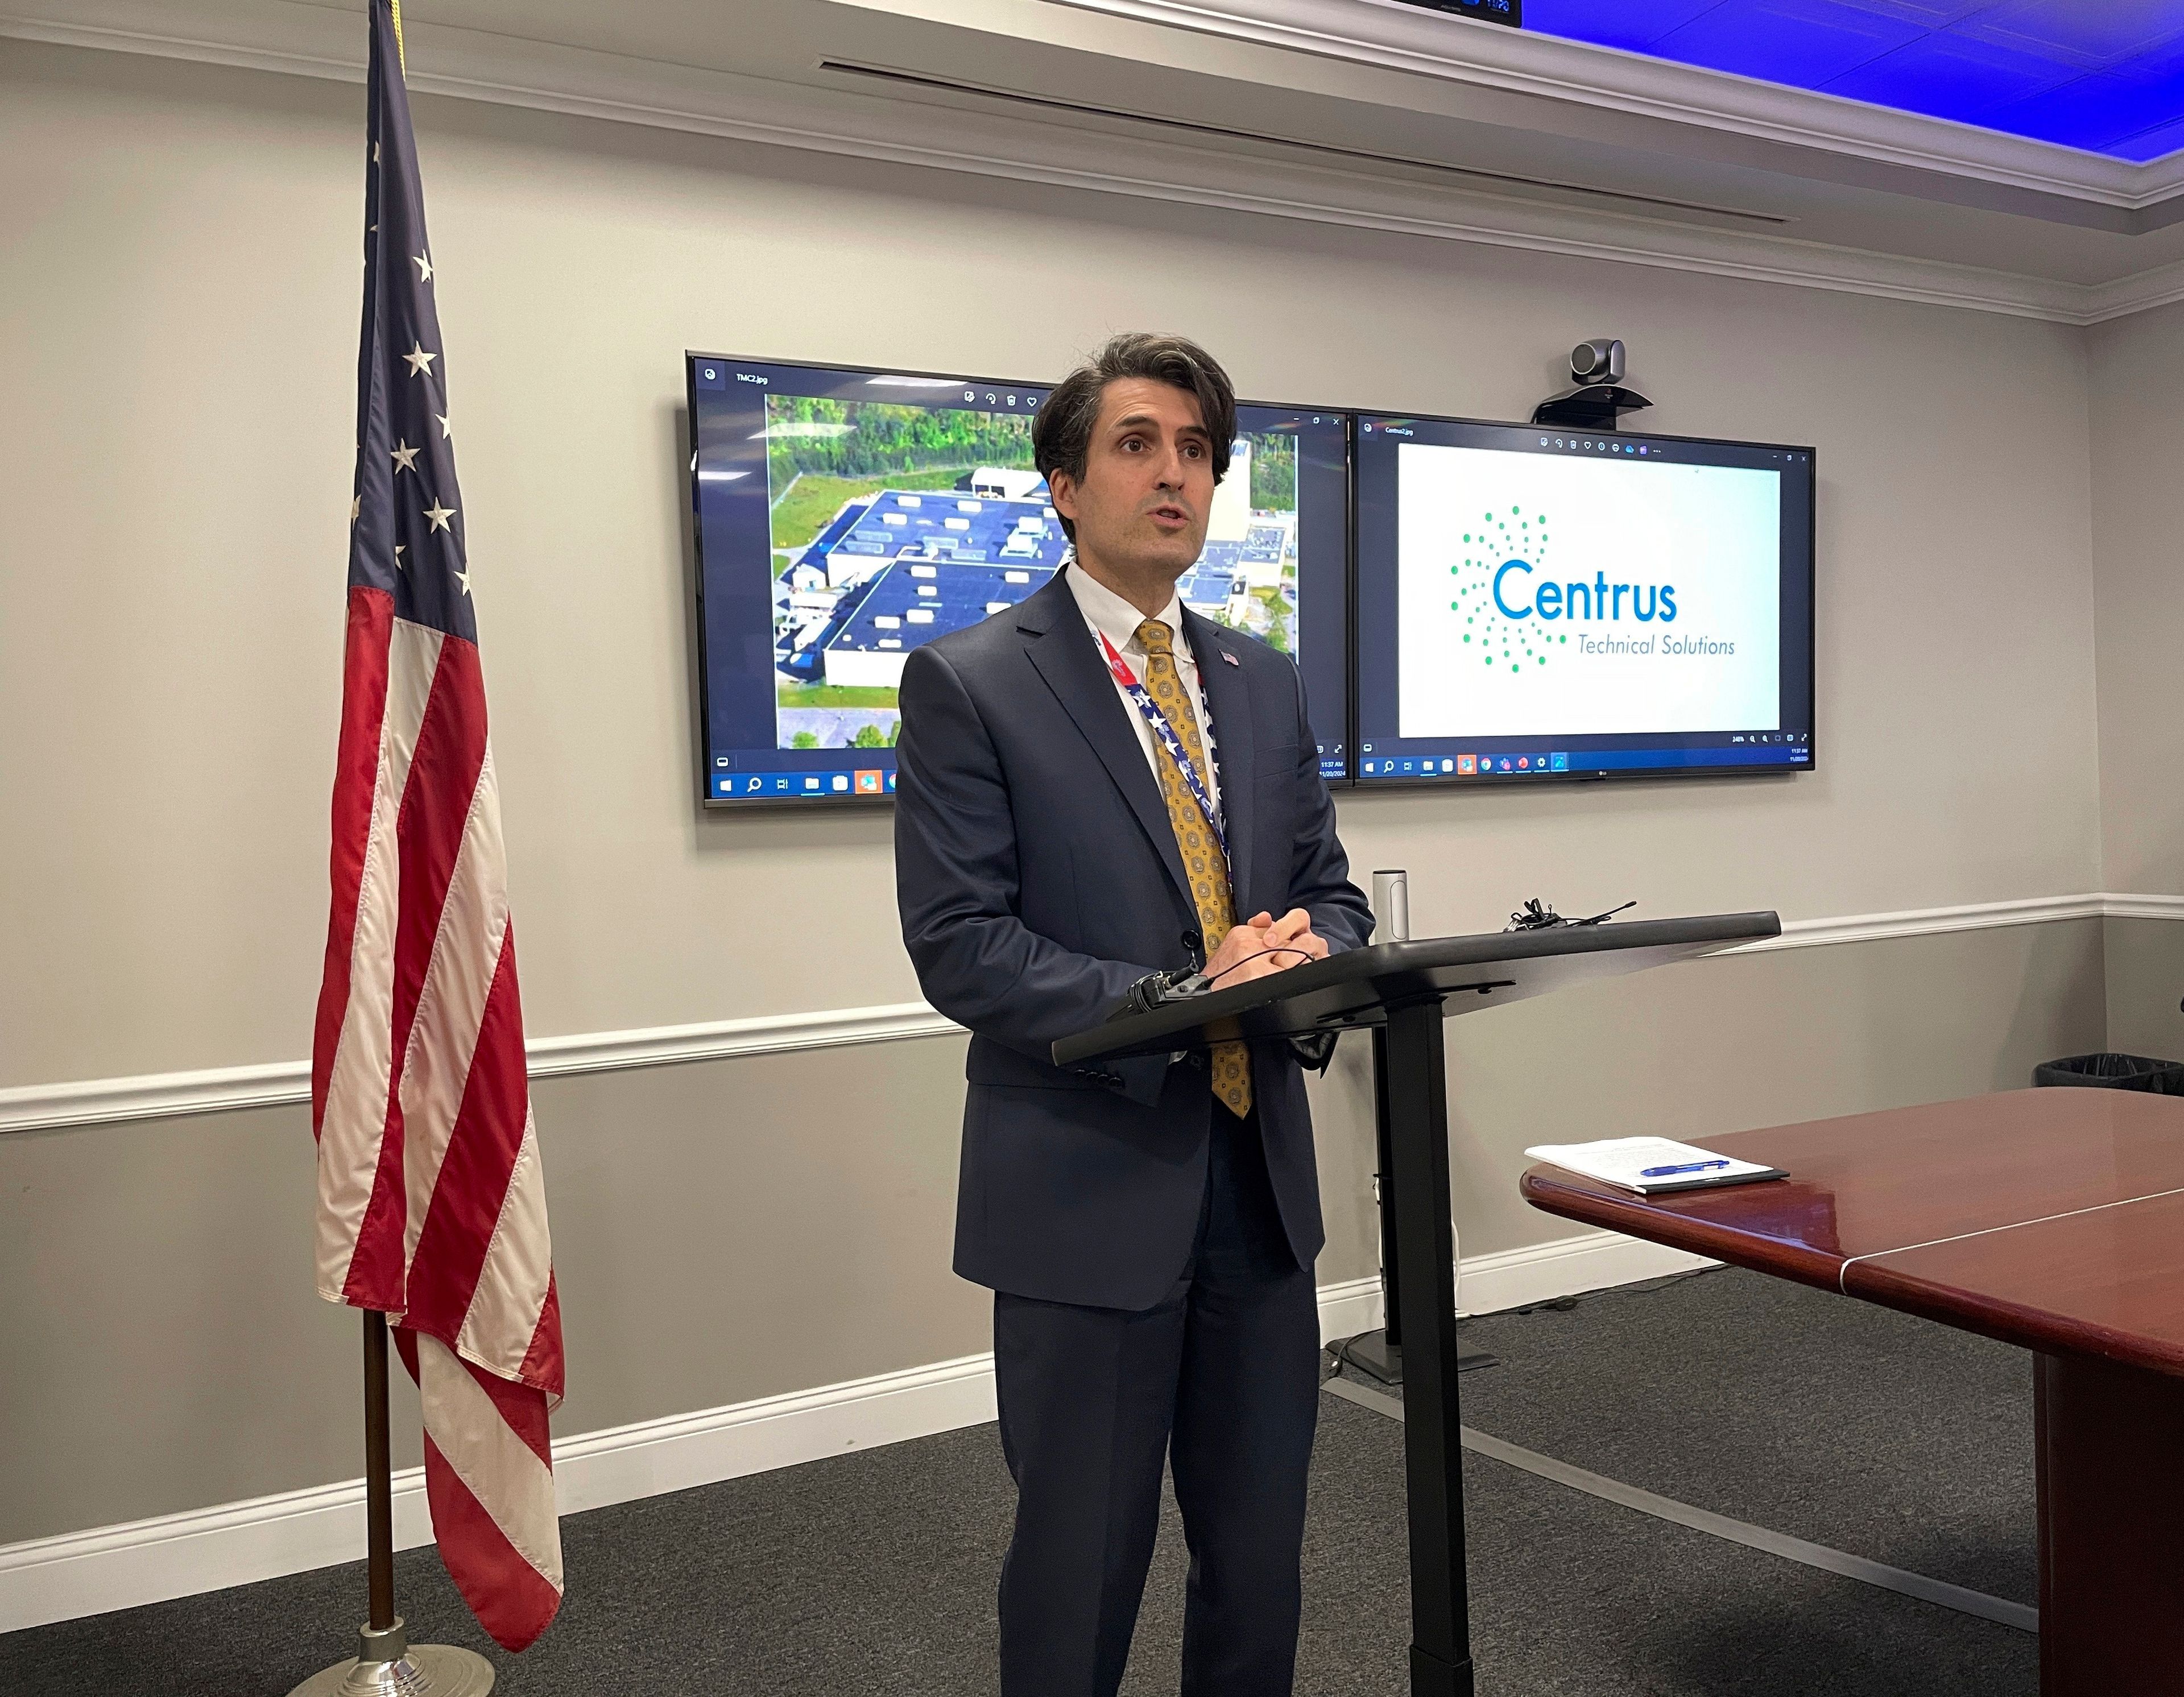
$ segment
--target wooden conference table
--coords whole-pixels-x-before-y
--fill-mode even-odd
[[[1789,1180],[1646,1199],[1544,1164],[1524,1175],[1523,1194],[1546,1211],[1914,1314],[2035,1352],[2042,1697],[2175,1697],[2184,1691],[2184,1099],[2101,1089],[2051,1088],[1701,1139],[1706,1149],[1784,1169]]]

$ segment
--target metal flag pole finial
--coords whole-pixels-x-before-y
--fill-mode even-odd
[[[404,1622],[394,1611],[387,1321],[383,1312],[368,1310],[364,1312],[364,1347],[369,1615],[359,1632],[358,1656],[322,1671],[293,1689],[289,1697],[487,1697],[494,1683],[493,1668],[482,1655],[460,1646],[409,1644]]]

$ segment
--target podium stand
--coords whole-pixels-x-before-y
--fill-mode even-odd
[[[1112,1021],[1056,1042],[1051,1053],[1057,1065],[1209,1047],[1215,1043],[1369,1027],[1379,1033],[1394,1200],[1403,1374],[1412,1622],[1412,1697],[1470,1697],[1474,1689],[1469,1641],[1462,1493],[1454,1256],[1442,1021],[1446,1016],[1500,1005],[1780,935],[1778,915],[1764,912],[1535,930],[1381,943]]]

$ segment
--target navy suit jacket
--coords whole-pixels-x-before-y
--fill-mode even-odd
[[[1205,1059],[1154,1057],[1063,1070],[1050,1062],[1053,1041],[1102,1021],[1135,980],[1202,961],[1199,924],[1167,808],[1136,733],[1063,573],[1018,606],[913,650],[901,679],[895,846],[899,903],[906,945],[928,1002],[971,1031],[954,1267],[965,1278],[1017,1296],[1138,1310],[1167,1296],[1190,1255],[1205,1192],[1212,1099]],[[1295,665],[1268,645],[1184,611],[1184,622],[1213,725],[1237,916],[1304,907],[1332,952],[1362,945],[1373,928],[1368,903],[1350,881]],[[1252,1044],[1253,1093],[1273,1191],[1298,1265],[1310,1268],[1323,1241],[1310,1117],[1298,1064],[1285,1043]]]

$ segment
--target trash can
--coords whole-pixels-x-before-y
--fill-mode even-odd
[[[2184,1063],[2119,1053],[2096,1053],[2061,1058],[2036,1065],[2032,1075],[2035,1086],[2118,1088],[2171,1095],[2184,1095]]]

